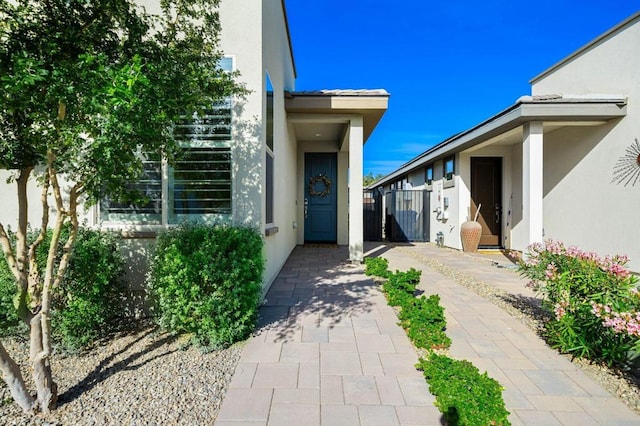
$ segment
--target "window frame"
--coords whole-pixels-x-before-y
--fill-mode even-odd
[[[454,179],[455,175],[455,155],[450,155],[452,156],[445,157],[443,160],[443,176],[446,181],[451,181]],[[451,165],[450,172],[448,165],[450,164]]]
[[[212,107],[209,113],[197,118],[206,121],[211,121],[215,124],[208,124],[196,123],[175,125],[181,127],[198,129],[227,127],[226,133],[195,133],[202,138],[194,137],[194,134],[184,133],[188,137],[178,142],[186,157],[188,152],[203,149],[202,153],[211,157],[207,164],[212,165],[214,160],[223,163],[228,163],[228,166],[218,171],[206,168],[200,171],[204,173],[221,174],[228,174],[228,179],[219,179],[211,180],[201,179],[185,180],[184,186],[194,188],[193,183],[207,183],[211,186],[207,189],[212,192],[228,192],[228,197],[222,201],[228,203],[228,207],[220,207],[218,211],[202,212],[178,212],[176,193],[187,193],[189,189],[181,191],[176,188],[181,180],[175,177],[178,164],[190,164],[185,160],[176,162],[174,166],[167,166],[167,180],[168,190],[166,200],[167,221],[170,226],[187,221],[194,221],[204,223],[214,223],[233,214],[233,188],[232,115],[233,102],[229,99]],[[187,204],[202,202],[206,198],[197,198],[186,202]],[[197,173],[199,169],[183,169],[183,173]],[[228,111],[228,115],[219,113],[221,111]],[[221,120],[223,124],[215,123],[215,120]],[[216,160],[212,159],[216,156],[221,156]],[[208,209],[216,209],[209,205]]]
[[[433,164],[431,164],[425,167],[425,183],[428,187],[432,186],[434,178],[434,168]]]
[[[161,196],[160,203],[160,219],[151,220],[143,215],[135,212],[110,214],[104,210],[103,201],[97,203],[94,214],[97,222],[106,229],[120,229],[124,227],[133,227],[137,230],[154,232],[169,226],[173,226],[185,221],[193,221],[203,223],[231,223],[234,209],[234,166],[235,161],[233,128],[234,118],[233,114],[234,102],[231,97],[222,101],[217,105],[212,106],[212,113],[218,106],[223,105],[229,112],[228,126],[229,130],[226,138],[220,141],[214,141],[210,143],[199,143],[192,139],[186,142],[177,142],[187,148],[207,147],[213,150],[223,148],[228,151],[229,165],[229,209],[223,213],[185,214],[176,214],[174,210],[174,182],[172,178],[173,168],[169,166],[164,155],[159,160]],[[225,54],[220,61],[220,66],[224,71],[233,72],[235,68],[235,56]]]
[[[264,195],[265,199],[265,207],[264,222],[267,229],[274,226],[274,191],[275,181],[274,177],[275,171],[275,152],[274,144],[275,140],[274,123],[275,118],[274,97],[274,89],[268,70],[265,74],[265,100],[266,104],[265,111],[265,187]]]

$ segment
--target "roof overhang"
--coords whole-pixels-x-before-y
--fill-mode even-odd
[[[546,128],[555,128],[569,126],[599,125],[616,118],[626,116],[627,98],[622,96],[615,96],[604,98],[565,98],[555,95],[549,96],[523,96],[512,106],[470,129],[449,138],[406,163],[374,184],[375,187],[394,181],[412,171],[432,162],[478,145],[498,140],[501,135],[513,135],[518,132],[513,131],[530,122],[543,122]]]
[[[285,109],[289,115],[322,116],[329,117],[333,115],[343,116],[350,115],[362,116],[363,122],[363,142],[366,142],[388,108],[389,93],[384,90],[332,90],[292,92],[287,92],[285,96]],[[335,139],[335,135],[344,134],[344,127],[329,118],[325,124],[322,119],[316,120],[309,120],[308,124],[299,120],[294,123],[294,129],[297,139],[310,141]]]

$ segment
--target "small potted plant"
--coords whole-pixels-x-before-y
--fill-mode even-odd
[[[462,223],[460,229],[460,234],[462,243],[463,251],[466,252],[475,252],[477,251],[482,234],[482,226],[477,220],[481,206],[481,203],[478,207],[473,220],[469,220]]]

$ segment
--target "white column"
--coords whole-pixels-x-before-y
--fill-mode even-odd
[[[363,185],[362,181],[363,173],[363,121],[361,116],[350,120],[349,129],[349,179],[348,183],[349,189],[349,257],[350,261],[359,263],[363,261],[363,255],[364,251],[363,244]]]
[[[524,124],[523,132],[523,180],[523,220],[525,227],[525,239],[527,244],[543,241],[543,122],[531,122]]]

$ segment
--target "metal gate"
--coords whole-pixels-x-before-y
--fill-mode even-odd
[[[383,206],[382,201],[383,197],[381,192],[377,190],[364,190],[363,195],[363,236],[365,241],[381,241],[383,236],[382,229]]]
[[[424,242],[429,241],[429,220],[430,216],[429,195],[429,191],[423,190],[393,190],[385,193],[385,236],[387,240],[394,242],[409,241]]]

